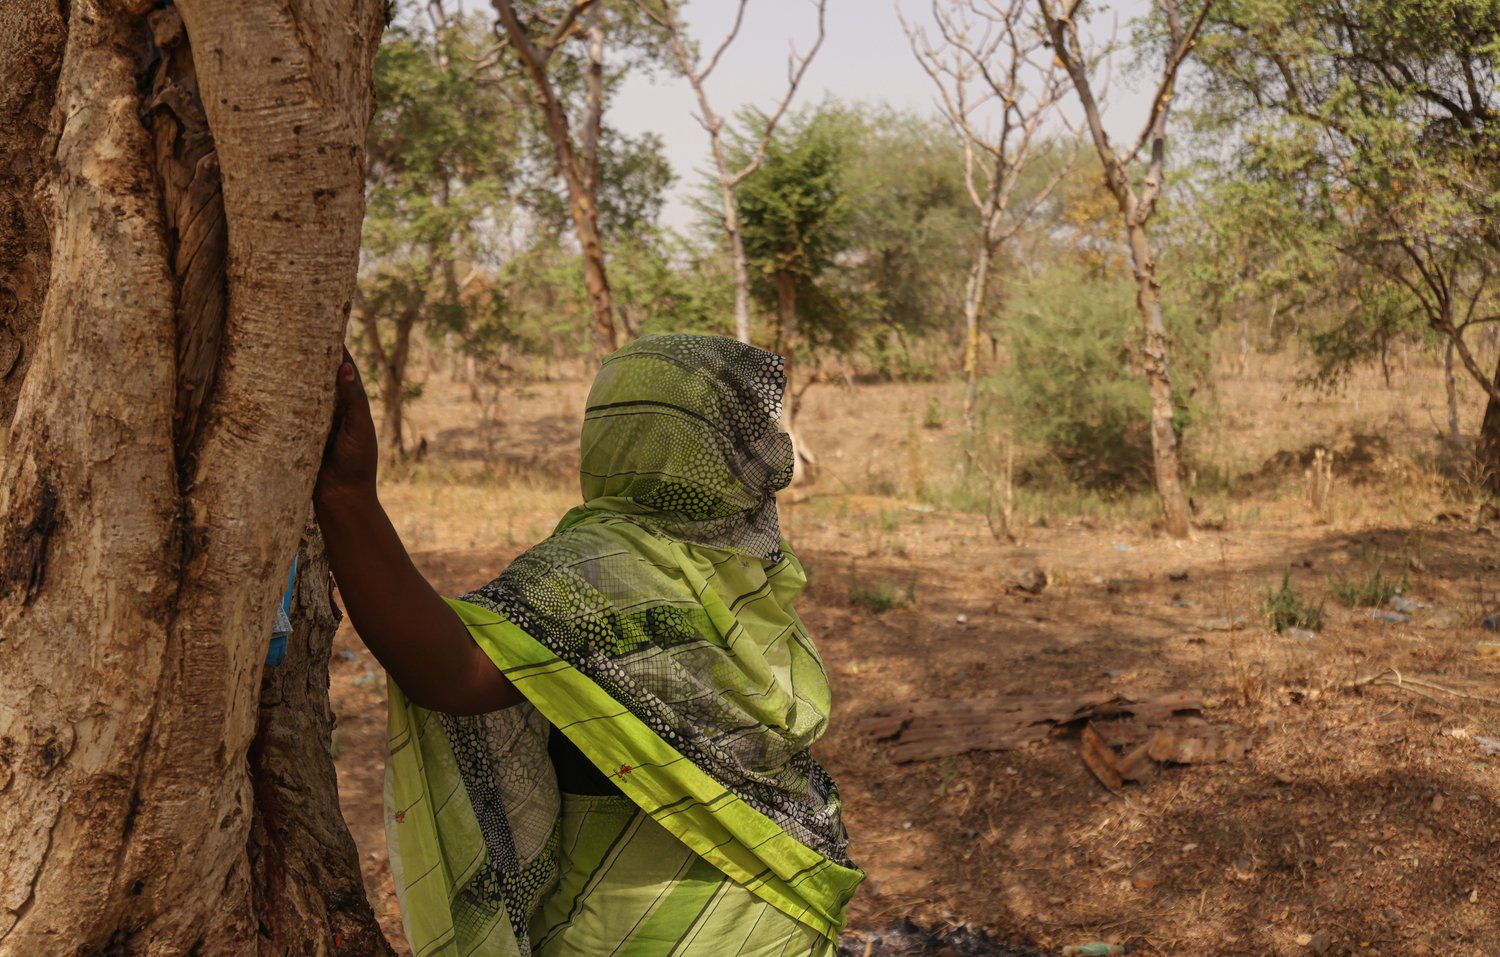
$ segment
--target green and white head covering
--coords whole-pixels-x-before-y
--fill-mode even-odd
[[[781,543],[774,494],[791,482],[794,459],[791,441],[779,424],[785,383],[782,357],[727,338],[686,335],[657,335],[643,338],[607,357],[590,391],[582,436],[582,491],[588,510],[629,515],[676,538],[703,545],[740,551],[775,562]]]
[[[849,862],[837,788],[808,752],[826,729],[830,701],[826,673],[792,602],[806,584],[802,567],[780,540],[774,494],[791,480],[792,446],[778,424],[784,379],[781,358],[729,339],[672,334],[643,338],[606,359],[588,399],[581,450],[584,504],[567,514],[550,537],[521,556],[494,581],[451,604],[491,659],[527,698],[526,705],[473,719],[430,714],[409,704],[392,685],[387,793],[388,837],[409,936],[417,954],[530,954],[526,921],[555,878],[556,785],[544,747],[548,724],[560,730],[640,808],[715,867],[783,912],[833,939],[842,927],[844,907],[863,875]]]

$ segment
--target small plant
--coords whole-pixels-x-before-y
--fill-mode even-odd
[[[899,595],[895,587],[889,581],[879,580],[867,582],[857,579],[849,584],[847,596],[850,604],[868,611],[873,614],[879,615],[889,610],[897,604]]]
[[[937,397],[932,397],[926,407],[922,423],[923,428],[930,429],[941,429],[945,421],[945,409]]]
[[[916,603],[917,578],[914,574],[903,588],[886,579],[863,579],[856,573],[848,588],[847,597],[850,604],[868,611],[873,614],[882,614],[904,601],[909,605]]]
[[[1262,605],[1262,611],[1268,624],[1279,634],[1291,628],[1297,628],[1318,632],[1324,628],[1324,601],[1320,601],[1315,605],[1303,597],[1290,582],[1290,570],[1284,574],[1282,585],[1279,590],[1268,593]]]
[[[942,758],[938,763],[936,767],[940,780],[937,789],[938,797],[944,797],[959,775],[956,757],[951,754]]]
[[[1370,574],[1363,578],[1353,578],[1342,572],[1330,577],[1330,589],[1339,600],[1351,608],[1367,607],[1373,608],[1385,605],[1394,597],[1409,589],[1410,584],[1407,572],[1408,561],[1403,558],[1400,578],[1393,578],[1384,574],[1384,560],[1377,560]]]

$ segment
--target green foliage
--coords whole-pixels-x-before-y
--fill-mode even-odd
[[[981,411],[984,430],[1013,436],[1021,446],[1036,452],[1024,464],[1019,478],[1032,483],[1063,482],[1112,491],[1150,486],[1152,470],[1148,388],[1138,372],[1138,324],[1128,282],[1099,280],[1058,266],[1019,288],[1010,307],[1011,320],[1001,332],[1008,360],[986,384],[988,400]],[[1193,387],[1190,365],[1175,369],[1177,428],[1184,429],[1193,411],[1186,398]],[[1175,349],[1196,339],[1195,331],[1169,314]]]
[[[512,102],[470,70],[469,56],[477,56],[489,41],[487,24],[477,18],[459,18],[439,35],[415,26],[392,26],[386,33],[376,58],[376,109],[368,135],[367,206],[363,240],[368,275],[378,282],[404,282],[421,286],[437,282],[436,262],[463,257],[477,259],[488,251],[483,221],[505,218],[510,208],[509,188],[517,170],[514,162],[520,130]]]
[[[457,18],[439,33],[415,25],[393,26],[387,32],[376,57],[376,110],[368,133],[367,207],[364,223],[359,305],[361,314],[372,319],[388,356],[395,356],[413,325],[431,321],[443,328],[463,331],[489,305],[484,296],[462,296],[460,274],[494,260],[491,231],[485,225],[508,218],[513,205],[510,198],[520,126],[510,100],[477,77],[469,62],[489,43],[487,23],[478,18]]]
[[[915,339],[932,338],[955,342],[965,285],[973,250],[975,212],[963,182],[963,155],[948,127],[937,120],[883,107],[846,107],[851,117],[844,182],[848,203],[849,250],[839,271],[861,332],[859,348],[881,372],[912,374],[918,361],[906,346]]]
[[[1199,48],[1206,68],[1198,74],[1200,112],[1219,132],[1237,135],[1236,171],[1249,176],[1262,171],[1279,178],[1282,214],[1276,225],[1300,220],[1343,258],[1342,267],[1319,283],[1329,321],[1309,342],[1319,363],[1318,380],[1335,382],[1352,363],[1375,353],[1421,320],[1437,332],[1452,335],[1494,308],[1493,258],[1500,245],[1500,126],[1500,3],[1495,0],[1238,0],[1214,6],[1211,31]],[[1282,230],[1277,228],[1256,244],[1274,246]]]
[[[732,335],[733,283],[724,257],[691,246],[675,235],[651,231],[616,243],[610,269],[616,307],[631,329],[640,334],[675,332]]]
[[[1324,601],[1320,600],[1316,605],[1302,596],[1290,582],[1290,571],[1284,574],[1280,589],[1267,593],[1262,603],[1262,612],[1268,624],[1279,634],[1291,628],[1297,628],[1317,632],[1324,628]]]
[[[922,422],[923,429],[941,429],[945,422],[945,409],[940,399],[934,395],[929,401],[925,410]]]
[[[847,248],[850,209],[843,180],[853,120],[847,112],[832,104],[802,111],[782,121],[769,144],[761,167],[736,190],[736,203],[746,255],[752,271],[751,290],[764,309],[776,311],[791,297],[801,332],[811,346],[850,343],[852,336],[849,312],[836,285],[824,281],[837,256]],[[731,137],[731,167],[744,166],[754,145],[745,135]],[[753,131],[756,127],[754,115],[742,116],[740,126]]]
[[[601,234],[613,251],[616,244],[630,242],[644,232],[655,231],[667,192],[676,178],[664,153],[661,136],[649,132],[634,137],[606,127],[601,136],[599,151],[599,180],[597,196]],[[528,187],[521,195],[522,202],[533,219],[532,226],[537,232],[554,238],[571,234],[572,227],[565,188],[552,173],[553,161],[549,153],[533,158]]]

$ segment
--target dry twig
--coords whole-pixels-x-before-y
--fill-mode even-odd
[[[1443,707],[1452,707],[1451,703],[1430,692],[1434,692],[1465,701],[1470,701],[1500,708],[1500,699],[1473,694],[1420,679],[1404,677],[1394,666],[1375,674],[1357,679],[1348,686],[1348,690],[1356,690],[1366,687],[1391,687],[1429,700]]]

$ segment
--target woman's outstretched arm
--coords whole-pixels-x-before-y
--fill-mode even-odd
[[[357,369],[347,351],[336,375],[337,398],[333,423],[314,491],[315,510],[342,602],[359,636],[408,697],[420,707],[455,714],[478,714],[511,706],[524,700],[470,636],[465,626],[416,569],[376,496],[377,443],[371,413]]]

